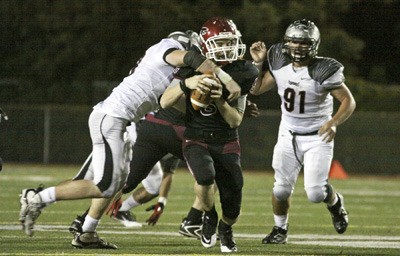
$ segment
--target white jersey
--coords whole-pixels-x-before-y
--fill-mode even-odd
[[[275,80],[278,88],[278,93],[281,97],[282,125],[286,126],[290,131],[301,133],[306,133],[318,130],[326,121],[330,119],[333,111],[333,99],[330,94],[330,90],[341,86],[344,81],[343,66],[334,59],[321,57],[316,57],[314,62],[311,65],[299,68],[294,67],[289,57],[282,52],[282,43],[273,45],[269,50],[268,55],[269,69]]]
[[[173,75],[175,68],[164,61],[163,56],[166,51],[170,49],[177,49],[184,50],[183,46],[176,40],[170,38],[162,40],[148,49],[145,55],[138,64],[133,73],[125,78],[118,86],[114,88],[110,96],[103,101],[97,104],[93,109],[111,116],[125,119],[134,122],[139,121],[145,114],[158,108],[159,98],[173,79]]]

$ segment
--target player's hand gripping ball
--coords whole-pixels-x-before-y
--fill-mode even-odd
[[[198,89],[196,89],[192,90],[191,95],[191,102],[192,106],[195,110],[199,110],[206,107],[210,104],[211,100],[211,91],[213,88],[213,84],[219,84],[217,83],[219,82],[214,79],[207,77],[203,79],[203,81],[210,85],[209,90],[202,91]]]

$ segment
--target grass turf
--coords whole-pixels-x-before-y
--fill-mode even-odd
[[[353,177],[350,173],[350,178],[345,180],[331,180],[331,184],[344,195],[346,208],[350,214],[350,226],[344,235],[338,235],[332,226],[330,216],[324,204],[313,204],[308,202],[303,187],[303,180],[300,176],[293,196],[289,222],[290,226],[288,245],[261,245],[261,239],[272,230],[273,220],[270,200],[273,181],[272,171],[244,172],[245,184],[243,192],[242,214],[234,229],[234,234],[239,250],[238,255],[400,255],[400,203],[399,177],[369,177],[361,176]],[[121,254],[158,255],[180,255],[221,254],[218,242],[217,246],[209,249],[203,248],[199,240],[180,236],[177,232],[181,221],[188,211],[194,199],[193,186],[194,179],[186,169],[180,169],[176,171],[167,206],[161,218],[155,227],[144,225],[142,229],[128,229],[106,216],[102,220],[97,232],[102,238],[118,245],[119,250],[84,250],[76,249],[71,246],[72,235],[66,230],[77,214],[81,214],[89,206],[90,200],[62,201],[45,208],[37,223],[37,229],[33,237],[27,237],[21,229],[18,221],[19,207],[19,194],[22,188],[35,187],[41,183],[48,187],[70,178],[79,170],[79,166],[51,166],[6,164],[0,176],[0,255],[86,255],[91,254],[102,255]],[[145,211],[146,206],[139,206],[133,210],[139,221],[144,222],[151,214]],[[218,200],[216,209],[220,212]]]

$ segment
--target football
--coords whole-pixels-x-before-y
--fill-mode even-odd
[[[210,94],[211,96],[211,91],[209,91],[206,93],[202,94],[200,90],[195,89],[191,91],[191,102],[192,106],[195,110],[199,110],[208,106],[211,100]],[[210,78],[204,78],[204,82],[205,81],[212,84],[217,83],[216,81]]]

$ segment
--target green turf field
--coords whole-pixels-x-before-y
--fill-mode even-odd
[[[323,204],[312,204],[307,201],[301,177],[294,193],[289,222],[290,226],[288,245],[261,245],[261,239],[271,230],[273,223],[270,201],[273,178],[271,171],[259,172],[244,172],[245,182],[241,218],[234,227],[234,234],[239,250],[238,255],[400,255],[400,177],[353,177],[350,173],[350,178],[346,180],[332,180],[331,182],[345,197],[346,208],[349,212],[350,224],[346,233],[340,236],[335,232],[328,212]],[[5,164],[4,168],[0,175],[0,255],[82,255],[93,254],[100,255],[119,254],[164,255],[168,254],[177,255],[221,254],[217,241],[217,246],[209,249],[203,248],[199,240],[183,237],[178,234],[179,224],[189,209],[194,198],[192,177],[186,169],[177,170],[167,206],[163,215],[156,226],[145,226],[141,229],[127,229],[105,215],[97,231],[101,237],[118,245],[119,249],[114,251],[96,250],[81,250],[73,248],[70,244],[73,236],[66,230],[77,214],[82,214],[89,204],[89,200],[69,201],[59,202],[46,208],[37,221],[37,229],[33,237],[27,237],[21,229],[18,221],[19,207],[19,194],[21,189],[36,186],[41,183],[47,186],[54,185],[63,180],[73,177],[80,166],[41,166]],[[134,212],[143,223],[149,215],[144,206],[139,206]]]

